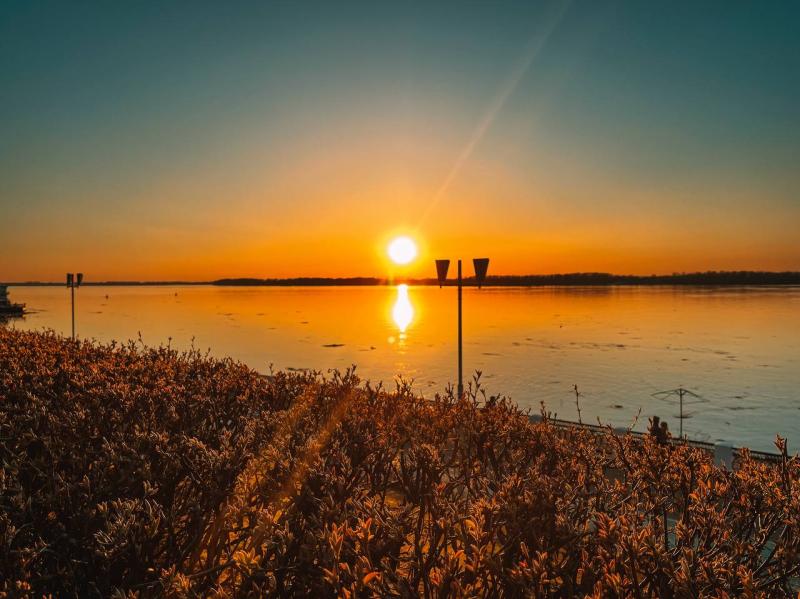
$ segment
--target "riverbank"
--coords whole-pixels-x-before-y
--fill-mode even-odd
[[[744,452],[733,473],[715,466],[706,452],[685,446],[660,446],[648,438],[602,436],[534,422],[504,398],[475,396],[459,402],[449,395],[426,401],[405,386],[390,390],[362,384],[352,372],[322,376],[275,371],[266,377],[235,361],[212,359],[196,351],[183,354],[167,347],[72,342],[57,335],[0,329],[0,447],[3,461],[0,524],[0,569],[7,593],[106,596],[118,589],[148,596],[244,596],[268,594],[289,596],[454,594],[481,596],[525,593],[682,595],[763,593],[772,596],[790,593],[800,554],[800,465],[787,457],[776,465],[755,462]]]

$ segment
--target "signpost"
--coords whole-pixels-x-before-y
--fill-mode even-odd
[[[463,396],[464,391],[463,380],[463,346],[462,323],[462,262],[459,258],[457,262],[457,291],[458,313],[458,392],[459,399]],[[475,273],[475,279],[479,289],[487,276],[489,258],[475,258],[473,262]],[[435,261],[436,265],[438,282],[441,288],[447,277],[450,261],[449,259],[440,259]]]

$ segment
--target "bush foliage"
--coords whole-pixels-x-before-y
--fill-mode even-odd
[[[777,466],[756,462],[745,451],[732,472],[716,467],[706,453],[692,447],[660,445],[649,439],[560,430],[546,421],[534,423],[507,399],[485,396],[474,384],[468,398],[458,400],[448,393],[425,401],[403,383],[390,391],[361,382],[352,372],[322,375],[275,372],[265,377],[239,363],[171,349],[71,341],[53,334],[0,330],[0,595],[225,597],[256,596],[374,597],[768,597],[792,595],[800,562],[800,465],[777,440],[784,459]]]

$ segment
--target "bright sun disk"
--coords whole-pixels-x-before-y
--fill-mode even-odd
[[[406,236],[400,236],[391,241],[387,250],[390,258],[395,264],[404,265],[410,263],[417,255],[417,248],[415,242],[410,238]]]

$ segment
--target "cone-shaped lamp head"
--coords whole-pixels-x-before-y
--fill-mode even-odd
[[[475,276],[479,289],[485,280],[488,269],[489,259],[487,258],[474,258],[473,261],[475,273]]]
[[[449,267],[450,260],[445,259],[443,260],[436,260],[437,275],[440,289],[447,277],[447,274]]]

